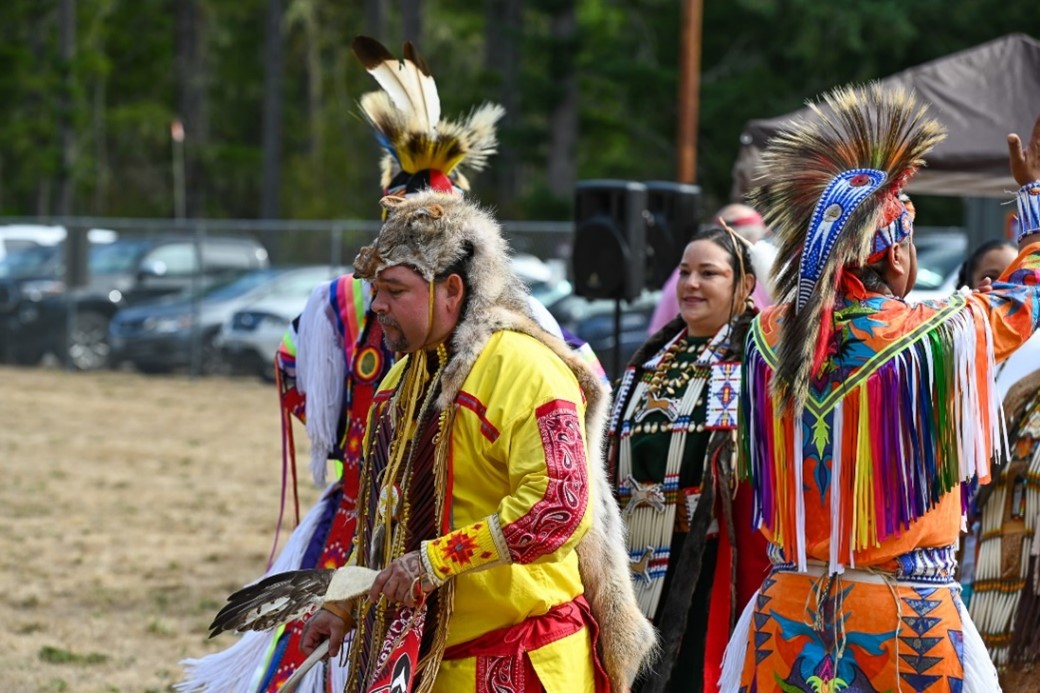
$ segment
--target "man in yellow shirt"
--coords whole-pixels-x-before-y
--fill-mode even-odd
[[[353,627],[348,690],[485,691],[625,691],[653,648],[655,635],[635,603],[618,512],[607,487],[600,454],[600,439],[607,396],[601,380],[558,339],[547,334],[532,318],[522,285],[508,266],[508,249],[497,224],[484,210],[455,196],[430,191],[407,199],[385,198],[388,217],[374,245],[362,249],[355,261],[355,273],[374,282],[377,292],[372,304],[390,348],[403,355],[377,390],[370,415],[359,497],[354,562],[381,571],[368,598],[353,602],[349,610],[323,609],[310,620],[301,647],[308,652],[328,637],[332,656]]]

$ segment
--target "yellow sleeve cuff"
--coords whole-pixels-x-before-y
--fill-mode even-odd
[[[509,553],[501,548],[505,545],[497,515],[493,515],[480,522],[461,528],[441,537],[423,543],[424,564],[437,584],[441,584],[448,579],[467,571],[481,569],[497,564],[508,562]]]

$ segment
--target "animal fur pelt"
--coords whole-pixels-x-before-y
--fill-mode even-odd
[[[903,87],[888,88],[876,82],[864,87],[841,87],[824,94],[820,103],[808,102],[812,115],[789,126],[768,142],[756,178],[757,187],[751,194],[751,204],[764,211],[764,219],[780,243],[774,266],[773,286],[778,302],[796,302],[801,258],[808,229],[824,190],[838,174],[858,168],[881,170],[887,175],[879,190],[860,204],[837,239],[808,304],[784,322],[773,394],[786,401],[788,394],[799,409],[807,395],[822,322],[829,322],[843,269],[865,265],[870,255],[875,232],[882,227],[908,178],[924,163],[923,156],[946,136],[944,129],[936,120],[926,117],[926,106],[918,103],[913,93]]]
[[[610,392],[585,363],[572,353],[564,342],[544,331],[531,315],[525,287],[510,267],[508,247],[495,220],[481,207],[449,195],[429,191],[406,199],[384,199],[390,215],[373,245],[362,249],[354,263],[357,275],[371,278],[384,268],[404,263],[430,280],[467,255],[471,255],[469,290],[465,312],[451,339],[451,357],[443,372],[438,406],[443,409],[453,403],[478,356],[496,331],[513,330],[529,335],[550,347],[573,371],[587,399],[586,428],[588,439],[590,483],[594,485],[593,522],[576,549],[585,593],[600,629],[600,653],[614,691],[627,691],[639,671],[651,661],[657,649],[655,629],[639,610],[631,580],[624,525],[607,476],[604,454],[604,436]]]

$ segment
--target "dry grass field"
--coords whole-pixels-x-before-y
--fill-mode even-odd
[[[152,378],[124,372],[77,374],[56,369],[0,367],[0,687],[0,691],[166,692],[182,676],[178,660],[225,648],[235,637],[227,634],[208,641],[206,627],[228,593],[263,574],[279,511],[281,448],[276,389],[249,379]],[[296,425],[302,513],[318,498],[307,471],[307,450],[302,426]]]
[[[277,399],[273,386],[246,379],[150,377],[120,372],[77,374],[55,369],[20,369],[0,366],[0,633],[0,692],[165,692],[182,677],[178,660],[222,649],[235,641],[229,634],[208,641],[206,627],[229,593],[263,573],[280,508],[281,449]],[[308,452],[302,426],[296,425],[301,512],[318,499],[307,471]],[[1019,693],[1040,690],[1035,670],[1005,684],[1005,690]]]

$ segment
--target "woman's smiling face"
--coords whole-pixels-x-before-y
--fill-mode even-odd
[[[697,240],[686,246],[679,269],[679,279],[676,290],[681,313],[691,336],[712,336],[729,320],[732,312],[742,307],[745,296],[734,295],[734,276],[729,253],[721,246],[710,240]]]

